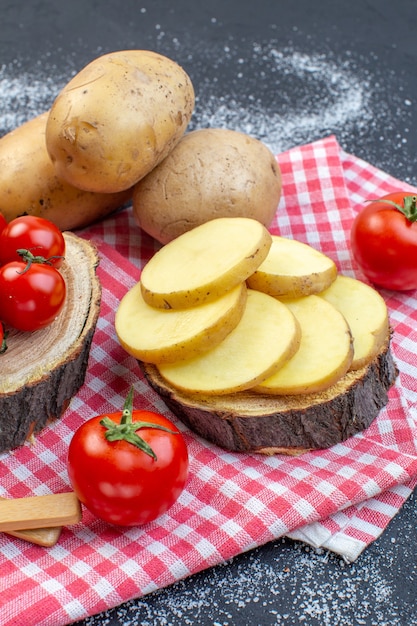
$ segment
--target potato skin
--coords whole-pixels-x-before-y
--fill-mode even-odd
[[[97,192],[113,193],[129,188],[155,167],[173,148],[186,130],[194,108],[195,97],[192,83],[186,72],[174,61],[153,51],[141,50],[121,50],[104,55],[92,61],[70,80],[58,95],[51,108],[46,130],[47,149],[56,169],[57,175],[80,189]]]
[[[280,167],[274,155],[261,141],[238,131],[220,128],[206,128],[192,131],[183,136],[177,145],[164,161],[133,187],[133,211],[138,226],[161,243],[165,244],[187,231],[211,219],[222,217],[248,217],[256,219],[269,228],[276,211],[281,195],[282,184]]]
[[[131,199],[131,189],[114,194],[98,194],[81,190],[58,178],[47,151],[45,143],[45,130],[49,112],[45,112],[13,130],[0,139],[0,211],[8,222],[18,216],[26,214],[43,217],[54,223],[62,230],[72,230],[83,227],[107,215]]]

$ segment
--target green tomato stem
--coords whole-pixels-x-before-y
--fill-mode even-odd
[[[124,403],[122,416],[121,420],[121,424],[132,423],[133,409],[133,387],[132,385],[127,396]]]
[[[157,461],[157,456],[149,444],[135,432],[143,428],[152,428],[175,434],[177,433],[165,427],[151,422],[139,421],[133,422],[133,386],[132,386],[125,400],[121,417],[120,423],[117,423],[107,416],[103,417],[99,423],[106,429],[104,435],[108,441],[125,441],[135,446],[150,456]]]
[[[27,249],[17,249],[16,251],[22,259],[27,264],[25,268],[21,273],[22,274],[29,270],[29,269],[33,263],[44,264],[49,265],[53,265],[52,260],[62,258],[64,257],[57,255],[46,258],[47,257],[34,255],[31,251]]]
[[[387,199],[373,200],[370,202],[383,202],[392,205],[406,217],[408,221],[412,223],[417,221],[417,196],[413,195],[413,196],[404,196],[404,207],[392,201]]]

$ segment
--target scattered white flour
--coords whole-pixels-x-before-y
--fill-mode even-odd
[[[17,63],[0,67],[0,135],[6,134],[26,121],[45,111],[50,107],[55,96],[66,81],[65,78],[60,84],[56,78],[44,73],[42,69],[33,74],[29,74],[25,72],[20,72]]]
[[[255,551],[248,554],[244,560],[236,560],[195,577],[195,583],[191,588],[182,582],[130,604],[100,615],[100,625],[105,626],[195,626],[293,626],[298,623],[312,626],[417,626],[417,615],[412,607],[416,580],[398,581],[398,587],[402,587],[402,595],[407,588],[411,597],[407,610],[397,596],[392,578],[396,578],[395,569],[401,566],[396,562],[395,551],[383,555],[364,553],[359,565],[347,565],[339,557],[298,544],[288,544],[283,540],[270,547],[268,563]],[[95,624],[94,618],[87,618],[82,625]],[[259,623],[259,614],[263,616]]]
[[[272,47],[265,51],[261,46],[255,45],[249,62],[242,60],[237,63],[238,72],[237,78],[240,82],[253,81],[253,60],[258,59],[259,66],[254,75],[260,77],[264,73],[268,85],[264,85],[264,91],[271,89],[271,80],[276,83],[274,100],[263,99],[263,94],[256,96],[251,92],[244,107],[230,93],[221,96],[209,94],[209,85],[203,85],[203,96],[197,96],[196,116],[199,126],[227,125],[256,136],[264,141],[277,153],[287,149],[301,142],[321,137],[335,129],[344,129],[344,134],[351,132],[356,127],[363,130],[371,121],[373,113],[369,110],[370,94],[368,79],[358,78],[347,63],[342,64],[329,60],[324,54],[308,55],[292,49],[279,50]]]
[[[196,107],[189,129],[200,127],[228,127],[259,137],[275,153],[334,134],[344,149],[350,151],[408,182],[414,182],[415,176],[413,155],[407,155],[407,136],[411,128],[412,103],[404,96],[400,87],[389,89],[382,86],[389,80],[399,80],[385,71],[383,79],[379,77],[377,59],[357,59],[350,51],[345,51],[343,60],[328,52],[306,53],[294,47],[280,47],[272,42],[263,45],[256,43],[248,44],[245,57],[232,41],[217,49],[198,49],[194,43],[189,51],[187,45],[175,40],[169,43],[176,50],[170,54],[187,69],[196,88]],[[49,108],[60,89],[76,71],[72,65],[58,69],[54,66],[38,65],[33,75],[22,71],[18,61],[0,68],[0,136],[37,114]],[[390,104],[386,100],[386,92],[390,93]],[[161,52],[168,55],[165,43]],[[158,36],[163,40],[165,34],[161,31]],[[229,90],[224,91],[225,81]],[[403,130],[398,134],[398,125]]]
[[[308,54],[294,46],[281,47],[273,42],[261,45],[257,43],[248,44],[246,57],[239,56],[235,46],[227,44],[217,56],[205,50],[193,52],[189,67],[200,80],[193,126],[227,126],[253,135],[264,141],[275,153],[334,134],[342,147],[403,180],[412,183],[417,180],[414,155],[408,148],[408,139],[413,127],[413,107],[401,78],[381,65],[374,55],[362,58],[347,50],[342,58],[329,51]],[[223,92],[218,75],[227,75],[228,92]]]

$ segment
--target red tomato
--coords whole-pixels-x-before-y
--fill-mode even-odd
[[[52,323],[61,310],[65,301],[66,291],[65,280],[57,269],[47,264],[33,263],[29,267],[24,261],[13,261],[0,267],[0,318],[4,323],[22,331],[33,331],[38,330]]]
[[[366,277],[377,286],[388,289],[403,291],[417,288],[417,218],[416,197],[407,192],[394,192],[366,205],[355,218],[351,231],[351,241],[353,256]]]
[[[7,334],[4,328],[4,326],[2,322],[0,322],[0,354],[4,353],[7,349],[7,344],[6,342]]]
[[[65,241],[61,231],[51,221],[35,216],[26,215],[15,218],[7,224],[0,234],[0,264],[4,264],[13,260],[21,260],[19,255],[16,251],[19,249],[28,250],[35,256],[39,256],[48,259],[50,263],[56,267],[61,267],[65,251]]]
[[[3,215],[0,212],[0,234],[7,225],[7,222]]]
[[[133,389],[126,399],[123,412],[96,416],[81,425],[75,433],[69,445],[68,458],[68,474],[74,491],[81,502],[96,516],[109,523],[122,526],[133,526],[146,524],[162,515],[175,503],[185,486],[189,467],[188,452],[184,438],[172,422],[160,414],[143,410],[133,410]]]

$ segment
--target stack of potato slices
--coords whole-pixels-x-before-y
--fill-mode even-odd
[[[322,391],[332,385],[350,370],[362,367],[372,360],[386,341],[389,333],[388,311],[383,298],[365,283],[339,274],[332,259],[305,243],[272,235],[258,221],[248,218],[218,218],[210,221],[180,236],[159,250],[143,268],[140,281],[121,299],[114,326],[121,345],[138,360],[156,365],[162,377],[176,388],[198,394],[228,394],[250,389],[269,394],[302,394]]]
[[[115,328],[121,345],[136,358],[147,381],[174,413],[198,435],[227,450],[271,454],[281,453],[295,455],[332,446],[367,428],[388,400],[388,392],[398,374],[390,349],[390,328],[387,308],[380,294],[361,281],[339,274],[333,260],[305,243],[271,234],[255,219],[234,217],[214,219],[180,236],[160,249],[143,268],[140,280],[122,299],[116,313]]]

